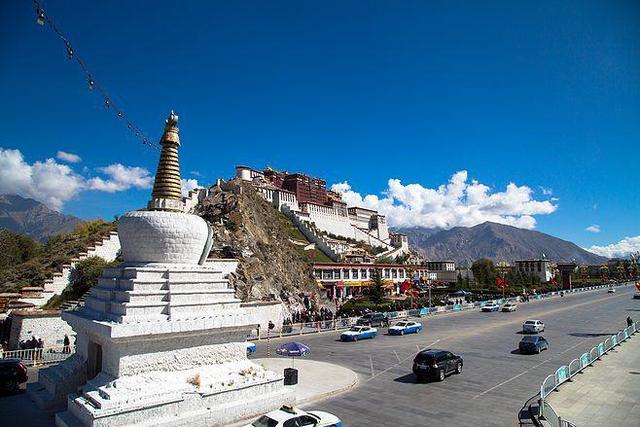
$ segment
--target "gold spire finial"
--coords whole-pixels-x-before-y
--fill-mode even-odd
[[[159,210],[183,210],[182,196],[181,191],[181,183],[178,154],[178,148],[180,145],[178,122],[178,116],[172,110],[169,116],[166,120],[164,132],[160,142],[162,148],[156,174],[152,195],[152,199],[148,205],[148,209]]]

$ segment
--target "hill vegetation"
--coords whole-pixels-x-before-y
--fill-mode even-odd
[[[46,243],[39,243],[29,237],[7,230],[0,230],[0,292],[17,292],[25,286],[43,286],[46,279],[52,278],[54,273],[58,271],[73,258],[84,252],[97,241],[107,237],[109,233],[116,230],[115,222],[106,222],[102,220],[79,223],[71,233],[62,233],[49,238]]]

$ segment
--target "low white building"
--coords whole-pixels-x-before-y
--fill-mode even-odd
[[[550,260],[546,259],[533,259],[529,260],[521,260],[515,261],[515,269],[522,274],[527,275],[533,275],[538,276],[543,283],[548,282],[553,278],[553,271]]]

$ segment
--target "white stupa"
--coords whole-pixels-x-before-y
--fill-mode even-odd
[[[182,212],[178,158],[179,139],[176,116],[171,112],[161,141],[162,149],[152,197],[148,210],[129,212],[118,220],[118,230],[124,262],[120,267],[106,270],[86,299],[84,306],[74,311],[64,312],[63,317],[77,333],[77,352],[61,364],[40,371],[38,383],[29,386],[29,393],[40,407],[63,409],[56,416],[57,426],[120,426],[127,425],[150,426],[209,426],[224,425],[271,410],[293,400],[291,391],[284,386],[282,376],[262,368],[247,359],[245,341],[253,325],[247,324],[247,317],[221,273],[203,265],[211,245],[211,229],[201,217]]]

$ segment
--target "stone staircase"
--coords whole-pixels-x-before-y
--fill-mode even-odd
[[[44,368],[39,370],[38,383],[27,383],[27,390],[30,396],[36,403],[40,407],[46,409],[56,409],[65,408],[68,394],[76,392],[77,388],[86,382],[87,378],[86,362],[80,354],[76,353],[71,356],[59,364]]]
[[[20,301],[33,304],[37,307],[44,305],[52,296],[61,294],[64,289],[68,286],[72,272],[77,262],[95,256],[102,258],[108,262],[115,260],[120,250],[120,244],[117,232],[114,231],[107,237],[88,248],[86,252],[82,252],[76,257],[71,259],[69,263],[63,265],[62,270],[53,274],[53,278],[46,280],[39,292],[30,292],[27,298],[21,298]]]

